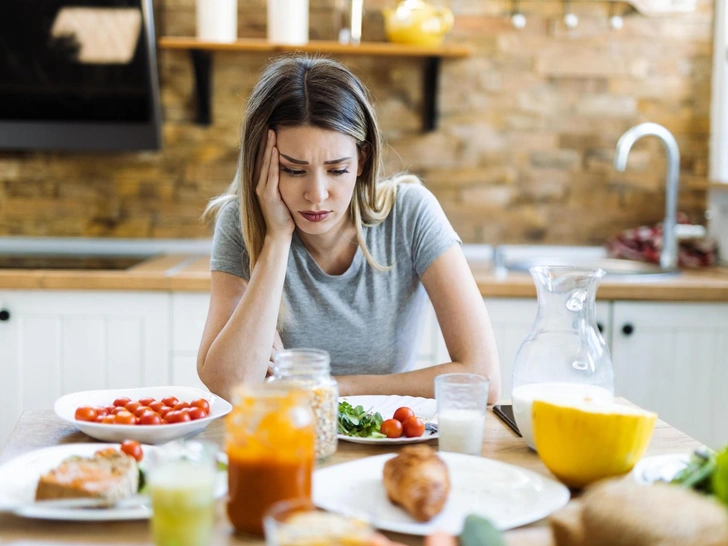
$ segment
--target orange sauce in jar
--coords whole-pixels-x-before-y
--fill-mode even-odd
[[[227,416],[227,440],[229,500],[227,507],[228,517],[237,531],[259,535],[263,535],[263,515],[275,503],[282,500],[302,498],[311,499],[311,486],[315,457],[315,427],[306,392],[262,385],[253,387],[243,386],[237,392],[235,409]]]

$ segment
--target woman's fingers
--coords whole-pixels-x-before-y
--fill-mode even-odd
[[[260,140],[259,146],[256,155],[253,174],[253,180],[257,183],[259,180],[262,166],[264,159],[265,152],[269,138],[269,129],[266,129]]]
[[[258,181],[256,182],[258,186],[265,186],[269,176],[269,172],[271,163],[271,158],[273,146],[274,139],[273,135],[273,131],[268,130],[268,136],[266,140],[266,145],[263,156],[263,160],[260,172]]]
[[[273,147],[271,151],[268,168],[266,186],[272,197],[276,197],[280,199],[278,188],[279,172],[279,162],[278,151],[276,147]]]
[[[279,333],[277,329],[275,333],[273,347],[275,351],[279,351],[284,349],[284,347]]]

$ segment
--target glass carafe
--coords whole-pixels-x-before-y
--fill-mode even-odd
[[[537,289],[538,309],[536,318],[514,361],[511,394],[515,419],[524,438],[531,449],[535,449],[531,419],[531,406],[534,399],[549,399],[564,401],[590,399],[594,401],[612,401],[614,392],[614,370],[609,350],[596,325],[595,298],[599,282],[605,274],[605,270],[558,266],[538,266],[529,268]]]

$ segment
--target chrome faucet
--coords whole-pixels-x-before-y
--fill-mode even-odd
[[[617,144],[614,162],[615,169],[620,172],[625,172],[629,152],[636,141],[645,136],[657,136],[665,145],[667,156],[666,211],[663,226],[663,246],[660,257],[660,266],[665,269],[677,269],[678,255],[676,225],[677,204],[678,196],[680,156],[678,145],[673,135],[664,127],[655,123],[643,123],[631,128],[621,136]]]

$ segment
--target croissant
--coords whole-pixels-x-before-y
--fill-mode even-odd
[[[450,490],[450,480],[448,470],[446,465],[433,449],[427,446],[409,446],[402,449],[399,455],[387,461],[384,466],[383,473],[383,483],[388,496],[392,502],[401,506],[415,519],[419,521],[428,521],[440,512],[445,504]]]

